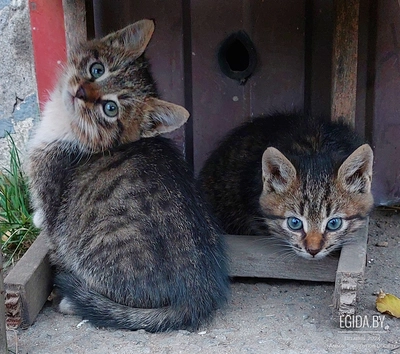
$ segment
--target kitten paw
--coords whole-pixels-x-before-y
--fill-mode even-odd
[[[37,228],[41,228],[43,224],[44,220],[44,213],[42,209],[39,209],[35,211],[33,217],[33,223]]]

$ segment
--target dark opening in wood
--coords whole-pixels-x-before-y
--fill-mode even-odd
[[[240,84],[244,84],[254,71],[257,64],[257,58],[254,45],[248,35],[243,30],[229,35],[221,44],[218,54],[218,61],[222,72],[227,76],[232,79],[239,81]]]

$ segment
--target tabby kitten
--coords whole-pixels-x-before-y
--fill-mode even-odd
[[[95,325],[135,330],[144,329],[151,332],[178,329],[195,329],[210,319],[215,310],[225,303],[229,288],[224,247],[217,227],[204,206],[195,187],[192,173],[175,147],[165,138],[156,135],[171,131],[185,123],[189,115],[185,108],[157,99],[156,89],[143,53],[153,33],[154,25],[151,20],[142,20],[104,38],[84,43],[71,55],[63,75],[45,107],[42,119],[29,146],[28,167],[33,204],[36,211],[35,222],[40,225],[50,244],[50,259],[56,270],[55,282],[56,292],[62,297],[58,308],[63,312],[77,314],[89,320]]]
[[[199,176],[199,183],[216,216],[227,234],[244,234],[267,235],[287,245],[297,254],[308,259],[320,259],[347,242],[358,229],[363,226],[373,205],[373,198],[371,192],[373,153],[368,144],[362,144],[360,139],[348,126],[341,122],[330,122],[300,114],[275,114],[270,116],[260,117],[233,130],[207,160]]]

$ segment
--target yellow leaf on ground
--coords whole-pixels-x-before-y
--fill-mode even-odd
[[[387,294],[380,290],[376,300],[376,307],[379,312],[388,314],[395,317],[400,318],[400,299],[397,297],[391,294]]]

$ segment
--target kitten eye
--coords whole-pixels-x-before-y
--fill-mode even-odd
[[[295,217],[291,217],[287,219],[287,223],[290,229],[297,231],[298,230],[302,229],[303,225],[302,221],[299,219]]]
[[[90,73],[92,76],[92,77],[96,79],[100,77],[105,73],[105,69],[103,65],[104,64],[99,63],[95,63],[90,66]]]
[[[107,101],[103,103],[103,110],[105,114],[109,117],[115,117],[118,113],[118,107],[116,103],[112,101]]]
[[[342,219],[340,218],[333,218],[329,220],[327,224],[326,229],[330,231],[335,231],[339,229],[342,225]]]

